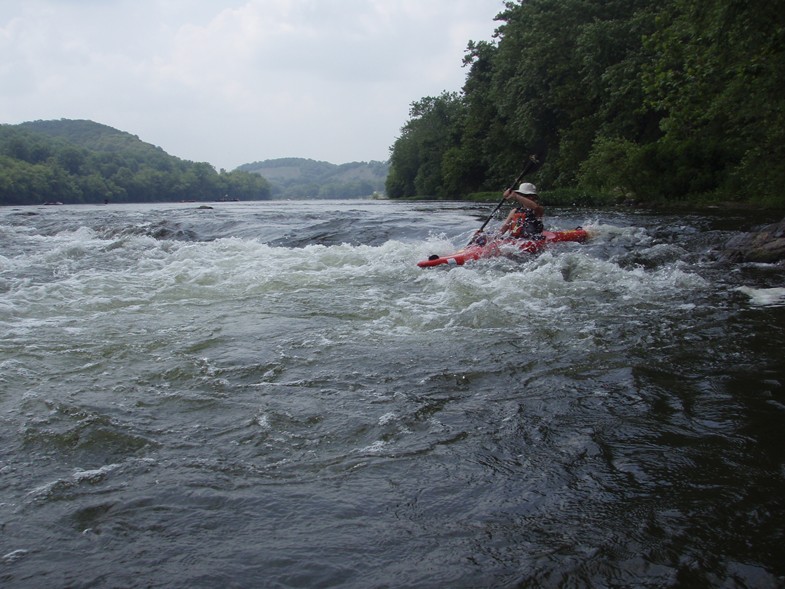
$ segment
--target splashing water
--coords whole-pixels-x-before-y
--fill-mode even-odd
[[[455,203],[226,203],[209,210],[187,205],[23,208],[0,210],[0,427],[3,521],[0,579],[4,586],[337,586],[348,587],[679,586],[772,587],[782,583],[784,395],[782,268],[724,265],[714,254],[734,232],[725,217],[649,215],[601,211],[549,211],[548,225],[591,229],[588,244],[559,243],[537,257],[482,260],[459,268],[421,270],[415,262],[464,244],[488,213],[485,207]]]

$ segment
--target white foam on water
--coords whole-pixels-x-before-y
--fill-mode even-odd
[[[736,288],[736,290],[748,296],[750,300],[750,304],[754,306],[767,307],[775,307],[785,305],[785,287],[763,288],[758,289],[745,286]]]
[[[281,321],[309,322],[321,316],[335,327],[305,337],[312,347],[326,347],[348,339],[424,335],[435,338],[434,332],[461,329],[503,329],[531,322],[543,326],[549,321],[586,323],[585,310],[589,306],[596,312],[632,312],[636,306],[656,308],[674,304],[692,290],[706,288],[704,280],[673,262],[650,271],[597,258],[582,244],[562,243],[537,256],[480,260],[461,267],[422,269],[415,264],[436,251],[454,251],[458,246],[439,233],[413,242],[390,240],[379,245],[308,245],[299,248],[270,246],[255,239],[228,237],[205,242],[157,240],[143,233],[118,236],[83,228],[30,238],[42,242],[12,258],[1,278],[11,283],[0,307],[0,327],[24,340],[42,329],[54,339],[61,333],[78,340],[98,331],[109,343],[118,331],[148,335],[151,318],[158,323],[159,338],[197,329],[196,321],[223,327],[227,317],[282,317]],[[593,239],[600,243],[615,239],[644,245],[650,239],[643,229],[586,223]]]
[[[17,561],[23,558],[28,555],[30,551],[26,549],[18,549],[10,552],[2,556],[2,561],[6,563],[12,563]]]
[[[38,486],[27,493],[28,497],[34,499],[47,499],[83,483],[94,484],[101,482],[111,473],[119,468],[121,464],[109,464],[97,469],[84,470],[80,469],[76,469],[70,477],[59,478],[53,481]]]

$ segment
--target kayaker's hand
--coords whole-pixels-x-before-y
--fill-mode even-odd
[[[478,230],[474,235],[470,242],[471,244],[484,245],[487,243],[487,237],[482,231]]]

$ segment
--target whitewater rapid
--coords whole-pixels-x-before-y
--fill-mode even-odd
[[[325,201],[156,205],[27,207],[0,209],[0,580],[4,586],[123,587],[305,586],[376,587],[680,586],[774,587],[781,584],[785,396],[783,270],[778,266],[724,263],[716,253],[741,227],[729,214],[671,214],[583,209],[550,210],[545,224],[562,229],[584,226],[593,233],[589,243],[562,243],[537,256],[484,260],[458,268],[419,269],[415,262],[462,247],[488,214],[488,206],[459,203],[329,202]]]

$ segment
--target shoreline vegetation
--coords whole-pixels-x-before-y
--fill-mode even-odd
[[[785,215],[785,205],[750,202],[731,201],[718,199],[703,199],[671,201],[664,199],[641,201],[621,198],[612,194],[591,193],[580,189],[556,189],[540,191],[541,199],[545,207],[561,207],[565,208],[576,207],[642,209],[642,210],[693,210],[697,211],[723,209],[730,210],[771,212],[778,219]],[[496,204],[500,200],[503,190],[493,192],[483,192],[471,193],[460,199],[441,199],[433,197],[407,197],[393,200],[418,201],[449,201],[470,202],[486,204]]]
[[[483,198],[476,195],[505,186],[531,154],[536,156],[540,166],[526,177],[542,190],[543,201],[558,203],[702,206],[785,208],[785,68],[785,14],[763,0],[740,3],[729,0],[696,3],[689,0],[616,0],[588,3],[577,0],[543,0],[539,2],[505,2],[492,42],[469,42],[464,62],[468,72],[461,92],[447,92],[415,101],[391,153],[387,193],[393,199],[425,194],[440,198]]]

